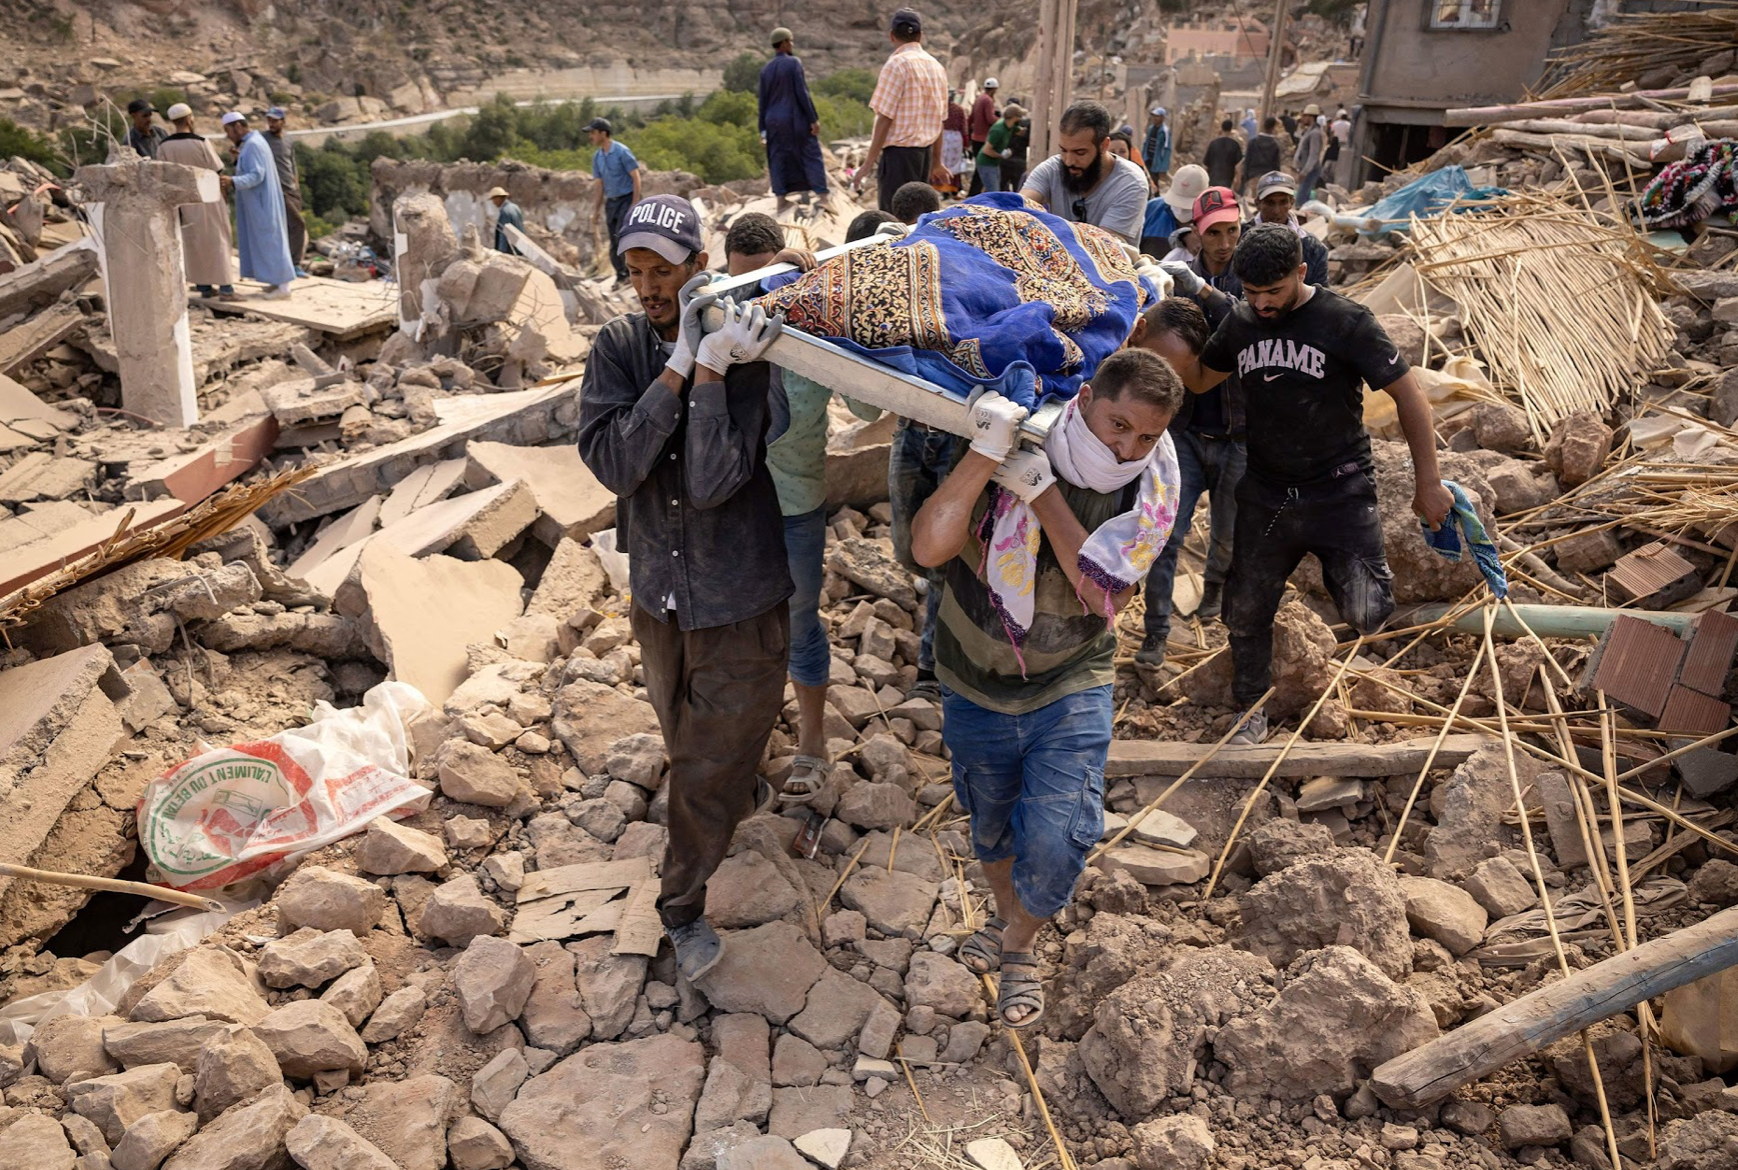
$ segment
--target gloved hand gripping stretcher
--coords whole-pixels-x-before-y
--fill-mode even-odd
[[[992,388],[1031,411],[1021,426],[1022,438],[1038,444],[1100,361],[1124,343],[1137,315],[1170,289],[1170,277],[1114,237],[1090,225],[1075,225],[1036,209],[1011,194],[985,195],[923,218],[905,238],[874,237],[819,254],[820,265],[805,275],[783,264],[712,284],[706,293],[743,298],[769,289],[757,302],[785,315],[785,326],[763,355],[766,360],[859,401],[955,434],[970,436],[968,400],[979,387]],[[721,326],[724,310],[714,306],[702,319],[708,333]]]

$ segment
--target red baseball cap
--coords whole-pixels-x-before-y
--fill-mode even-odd
[[[1241,221],[1242,214],[1235,192],[1226,187],[1209,187],[1198,196],[1193,205],[1193,227],[1202,233],[1216,224]]]

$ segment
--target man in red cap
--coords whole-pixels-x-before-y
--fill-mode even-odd
[[[1246,464],[1243,397],[1235,375],[1205,394],[1189,394],[1169,428],[1176,448],[1181,478],[1174,534],[1150,568],[1146,583],[1145,634],[1136,662],[1154,668],[1164,662],[1173,606],[1172,596],[1178,553],[1191,524],[1195,506],[1204,491],[1211,500],[1207,563],[1203,576],[1202,598],[1194,613],[1204,621],[1219,617],[1224,585],[1229,572],[1236,515],[1235,493]],[[1222,186],[1206,188],[1193,204],[1193,224],[1203,243],[1200,252],[1178,278],[1178,293],[1200,301],[1209,328],[1215,328],[1228,315],[1242,288],[1230,264],[1241,234],[1241,212],[1234,191]]]

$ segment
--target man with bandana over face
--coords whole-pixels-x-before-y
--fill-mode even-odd
[[[1116,234],[1132,245],[1139,245],[1149,187],[1148,177],[1141,166],[1108,150],[1112,123],[1108,109],[1096,101],[1078,101],[1065,110],[1059,124],[1059,153],[1036,165],[1021,182],[1021,195],[1066,220],[1094,224]]]

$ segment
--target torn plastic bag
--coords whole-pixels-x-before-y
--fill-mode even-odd
[[[1543,907],[1537,907],[1489,924],[1482,945],[1465,955],[1487,966],[1523,967],[1537,959],[1554,954]],[[1609,928],[1602,922],[1603,906],[1597,887],[1591,884],[1572,894],[1552,898],[1552,909],[1558,936],[1566,943],[1597,937],[1610,938]],[[1678,906],[1687,899],[1687,887],[1678,879],[1657,875],[1632,885],[1632,897],[1638,917],[1651,917]]]
[[[425,808],[431,791],[410,778],[407,724],[431,705],[416,688],[401,682],[384,682],[367,691],[360,706],[341,710],[322,702],[315,706],[311,723],[258,741],[204,751],[147,785],[138,806],[139,835],[160,881],[179,889],[212,889],[228,885],[292,855],[305,852],[357,832],[377,816]]]

